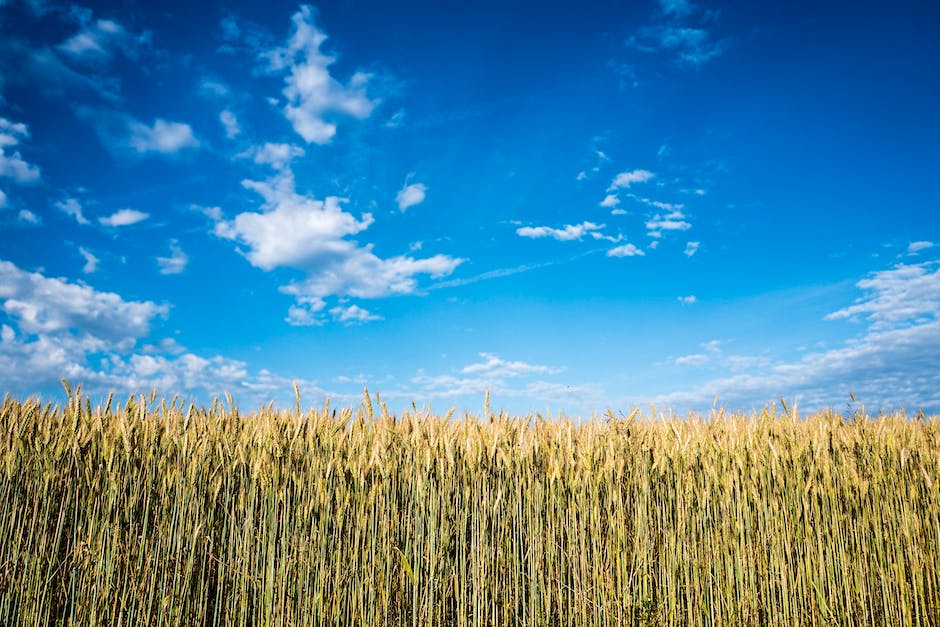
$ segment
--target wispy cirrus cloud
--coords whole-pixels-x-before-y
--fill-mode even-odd
[[[843,405],[848,401],[850,393],[872,409],[898,410],[902,407],[940,413],[940,269],[936,261],[917,264],[899,264],[889,269],[875,272],[855,284],[862,292],[854,304],[836,310],[825,317],[829,321],[854,320],[864,325],[862,332],[837,347],[809,353],[796,361],[775,360],[766,355],[726,355],[717,346],[707,347],[705,352],[678,358],[676,363],[685,366],[712,366],[729,371],[729,375],[713,379],[691,390],[666,394],[652,400],[675,407],[703,410],[710,407],[717,393],[724,401],[740,406],[744,403],[762,405],[783,397],[796,400],[807,410]]]
[[[55,201],[54,206],[67,215],[71,216],[79,225],[87,225],[91,222],[83,216],[83,208],[78,199],[70,197],[56,202]]]
[[[86,262],[82,268],[82,272],[86,274],[91,274],[97,271],[100,259],[84,247],[79,247],[78,252]]]
[[[728,39],[715,39],[711,31],[718,17],[718,12],[703,10],[687,0],[660,0],[658,13],[653,16],[653,23],[641,27],[625,42],[627,47],[646,53],[667,54],[678,67],[696,68],[720,56],[728,47]]]
[[[105,18],[96,18],[92,10],[73,5],[68,12],[77,22],[78,30],[55,48],[70,60],[82,63],[103,63],[109,61],[117,52],[121,52],[128,58],[136,61],[141,50],[151,45],[152,37],[150,32],[132,33],[116,20]]]

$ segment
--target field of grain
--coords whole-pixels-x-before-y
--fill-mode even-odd
[[[0,625],[784,625],[940,625],[940,420],[900,415],[796,415],[788,409],[668,419],[608,415],[586,422],[486,412],[479,416],[436,416],[419,410],[395,417],[367,395],[360,408],[280,411],[270,407],[243,414],[222,401],[206,408],[141,396],[95,408],[76,392],[65,407],[7,398],[0,409]]]

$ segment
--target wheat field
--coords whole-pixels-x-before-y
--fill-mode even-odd
[[[206,408],[144,395],[95,407],[77,391],[63,407],[6,397],[0,410],[0,625],[456,625],[940,625],[940,421],[922,416],[820,413],[801,417],[784,405],[749,415],[719,411],[702,417],[604,416],[585,421],[484,411],[483,415],[439,416],[416,409],[395,417],[368,392],[359,408],[284,411],[271,406],[245,414],[221,400]]]

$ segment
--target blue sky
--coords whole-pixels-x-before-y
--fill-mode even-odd
[[[357,403],[365,385],[397,411],[415,404],[478,411],[488,388],[495,406],[514,412],[590,413],[638,406],[707,411],[715,404],[746,411],[784,397],[803,408],[864,406],[940,412],[940,7],[935,3],[602,2],[581,4],[336,2],[323,4],[58,2],[4,0],[0,13],[0,388],[18,395],[59,393],[62,376],[94,394],[157,391],[203,401],[227,391],[246,409],[271,399],[291,407],[295,381],[307,405]]]

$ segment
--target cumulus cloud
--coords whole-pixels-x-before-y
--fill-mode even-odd
[[[587,234],[594,232],[598,232],[605,227],[603,224],[597,224],[586,221],[576,225],[565,225],[563,229],[558,229],[546,226],[530,227],[521,227],[516,229],[516,232],[519,236],[533,239],[549,237],[562,241],[580,240]]]
[[[149,214],[137,210],[124,208],[109,216],[100,217],[99,221],[102,225],[112,227],[119,227],[132,225],[142,221],[148,218]]]
[[[85,263],[81,271],[86,274],[96,273],[100,259],[92,253],[83,247],[79,247],[79,254],[85,259]]]
[[[292,326],[304,327],[307,326],[322,326],[327,321],[317,313],[325,307],[325,302],[321,301],[315,304],[305,303],[290,306],[285,321]]]
[[[227,138],[231,139],[236,137],[242,132],[236,116],[232,111],[226,109],[221,112],[219,116],[220,123],[223,125]]]
[[[29,137],[28,127],[22,123],[16,123],[0,116],[0,177],[12,179],[15,183],[24,184],[34,183],[40,179],[40,170],[37,166],[27,163],[22,157],[19,151],[13,149],[19,145],[20,141]]]
[[[346,324],[362,323],[380,320],[383,318],[364,309],[354,304],[346,306],[338,306],[330,309],[330,313],[335,321]]]
[[[680,304],[684,306],[695,304],[697,300],[696,296],[692,295],[688,295],[686,296],[679,296],[677,299]]]
[[[305,308],[319,311],[327,297],[377,298],[391,295],[417,292],[417,275],[439,278],[450,274],[464,260],[440,254],[420,259],[405,255],[383,258],[376,255],[371,244],[361,245],[348,238],[366,230],[373,222],[372,214],[366,213],[359,218],[342,209],[347,200],[332,196],[319,200],[296,192],[293,173],[286,169],[267,181],[244,181],[243,185],[261,195],[264,200],[261,212],[241,212],[233,220],[216,222],[215,235],[247,245],[245,256],[252,265],[269,271],[277,267],[290,267],[305,271],[307,278],[283,287],[282,291],[298,298],[298,309],[288,318],[293,324],[313,318],[303,313]]]
[[[127,338],[138,338],[147,334],[150,322],[157,316],[165,316],[169,309],[164,305],[157,305],[151,302],[127,302],[115,293],[99,292],[85,285],[72,283],[60,278],[48,278],[38,273],[27,272],[6,261],[0,261],[0,298],[3,302],[2,310],[16,322],[21,331],[28,333],[56,333],[78,328],[102,340],[117,341]]]
[[[653,173],[649,171],[640,169],[622,172],[616,175],[608,189],[609,193],[618,189],[627,189],[636,183],[643,183],[655,177]]]
[[[688,257],[694,256],[699,249],[701,243],[697,241],[691,241],[686,243],[686,248],[685,246],[684,254]]]
[[[633,243],[629,243],[614,248],[607,251],[606,256],[611,257],[622,257],[643,256],[645,255],[644,251],[638,248]]]
[[[271,72],[287,71],[286,84],[282,94],[288,99],[283,111],[296,132],[308,143],[326,144],[331,141],[336,132],[335,118],[340,114],[363,120],[369,116],[377,103],[366,96],[366,88],[370,75],[361,71],[354,73],[345,86],[330,74],[329,68],[337,59],[322,52],[321,48],[328,36],[315,23],[315,9],[304,4],[292,17],[293,29],[287,45],[267,51],[263,55]]]
[[[600,207],[611,208],[615,208],[620,204],[620,200],[617,196],[612,194],[608,194],[600,203]]]
[[[157,257],[157,261],[160,273],[165,275],[172,274],[179,274],[183,272],[188,264],[189,258],[182,250],[176,240],[171,240],[169,247],[170,249],[170,255],[166,257]]]
[[[421,183],[407,184],[396,194],[396,201],[401,212],[404,212],[410,207],[417,205],[423,202],[425,199],[427,189],[425,185]]]
[[[147,155],[151,154],[172,155],[184,150],[198,147],[200,144],[189,125],[184,123],[169,121],[159,118],[149,125],[125,113],[104,107],[75,106],[75,111],[78,116],[93,126],[104,146],[114,155],[120,157]]]
[[[187,148],[196,147],[200,144],[193,134],[191,127],[187,124],[176,122],[171,122],[161,119],[156,119],[152,127],[134,120],[129,123],[130,136],[129,141],[131,147],[139,153],[155,152],[165,154],[173,154]]]
[[[291,381],[266,371],[249,372],[245,363],[220,356],[199,357],[169,338],[142,346],[137,344],[149,334],[155,320],[167,316],[170,307],[149,302],[128,301],[114,293],[97,291],[89,286],[22,270],[10,262],[0,261],[0,315],[7,318],[0,326],[0,388],[31,393],[45,386],[56,386],[62,377],[92,393],[131,392],[154,389],[169,393],[192,392],[216,395],[241,392],[250,399],[265,402],[273,396],[286,391],[292,398]],[[301,392],[321,397],[325,394],[312,381],[299,381]]]
[[[76,198],[67,198],[67,199],[55,202],[53,205],[67,215],[68,215],[75,219],[78,224],[83,225],[89,224],[89,221],[84,217],[81,203]]]
[[[237,156],[242,157],[251,157],[255,163],[269,165],[276,170],[283,170],[288,167],[294,159],[304,156],[305,152],[301,147],[283,143],[266,143],[260,146],[254,146]]]

